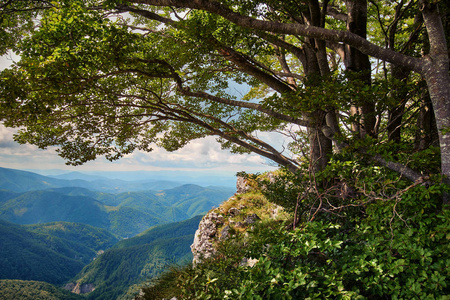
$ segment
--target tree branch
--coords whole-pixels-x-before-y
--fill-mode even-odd
[[[133,3],[147,4],[157,6],[172,6],[180,8],[187,8],[203,10],[217,14],[234,23],[240,26],[251,29],[283,34],[306,36],[326,41],[332,41],[345,43],[357,49],[363,53],[374,57],[403,67],[421,73],[423,72],[423,60],[419,58],[414,58],[392,50],[380,47],[355,34],[346,31],[326,29],[314,26],[299,24],[274,22],[257,19],[248,16],[240,15],[229,8],[215,1],[201,0],[137,0]]]

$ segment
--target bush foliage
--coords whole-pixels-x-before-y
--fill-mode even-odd
[[[291,216],[284,221],[267,219],[262,220],[245,233],[234,232],[234,236],[218,244],[217,256],[195,266],[174,268],[144,288],[142,299],[161,299],[175,296],[179,299],[448,299],[450,288],[448,281],[450,277],[449,265],[450,213],[442,204],[442,194],[447,191],[445,186],[427,177],[412,183],[385,169],[372,165],[364,164],[364,160],[346,160],[335,158],[327,169],[312,178],[307,178],[307,172],[295,175],[288,172],[278,172],[276,180],[269,180],[267,176],[250,176],[254,181],[259,182],[266,197],[272,201],[284,206]]]

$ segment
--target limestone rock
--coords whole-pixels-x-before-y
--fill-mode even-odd
[[[257,214],[253,214],[248,216],[247,216],[244,221],[247,224],[252,224],[261,219]]]
[[[194,240],[191,246],[191,250],[194,257],[193,261],[194,265],[200,262],[204,259],[210,258],[215,254],[216,250],[213,243],[214,239],[217,234],[217,226],[223,224],[224,219],[223,216],[212,211],[203,217],[199,224],[199,227],[195,234]]]
[[[221,232],[220,239],[221,240],[226,240],[229,236],[229,232],[231,228],[228,224],[227,226],[224,227]]]
[[[78,283],[72,283],[69,283],[64,286],[64,289],[67,290],[71,291],[72,293],[79,294],[87,294],[95,290],[95,285],[90,283],[86,283],[82,284]]]
[[[228,210],[228,214],[232,217],[234,217],[240,214],[241,212],[240,210],[234,207],[232,207]]]
[[[241,222],[236,222],[234,226],[236,227],[234,228],[245,228],[246,226],[246,224]]]
[[[236,187],[237,191],[235,192],[238,194],[242,194],[247,192],[251,190],[252,188],[248,183],[246,178],[241,176],[238,176],[237,178]]]

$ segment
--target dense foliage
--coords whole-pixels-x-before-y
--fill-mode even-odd
[[[151,152],[156,145],[173,152],[195,139],[211,135],[216,136],[223,147],[235,152],[255,152],[294,172],[300,168],[302,157],[309,160],[313,171],[324,170],[333,152],[347,148],[366,153],[367,144],[358,142],[370,136],[370,146],[383,144],[387,140],[394,143],[414,139],[416,150],[424,150],[434,143],[439,149],[441,156],[439,174],[450,176],[450,87],[448,47],[448,4],[444,1],[324,1],[213,1],[158,0],[136,1],[109,0],[9,1],[0,7],[0,14],[6,22],[0,26],[18,44],[5,46],[20,55],[20,60],[2,72],[0,84],[0,118],[6,126],[21,128],[15,138],[18,142],[34,144],[42,148],[58,145],[58,152],[69,164],[78,165],[102,156],[114,161],[136,150]],[[414,181],[425,174],[392,157],[388,159],[376,152],[369,155],[373,161],[400,173]],[[295,142],[291,149],[260,135],[261,131],[281,131]],[[22,19],[35,21],[35,27],[17,31],[10,29]],[[237,84],[249,91],[241,97],[232,92]]]
[[[428,183],[410,183],[400,178],[394,179],[393,173],[379,168],[365,167],[354,161],[334,162],[334,166],[320,174],[324,178],[341,175],[358,188],[351,197],[337,194],[337,190],[318,188],[319,195],[308,187],[299,192],[299,185],[286,183],[281,171],[269,187],[263,175],[258,178],[264,187],[263,191],[273,200],[295,196],[298,208],[286,207],[292,216],[285,221],[265,219],[243,234],[236,230],[233,237],[218,244],[218,252],[215,257],[193,267],[175,268],[163,275],[145,290],[144,299],[161,299],[175,296],[179,299],[447,299],[450,289],[448,282],[450,275],[449,239],[450,235],[450,211],[442,208],[441,195],[445,190],[445,185],[433,185],[429,188]],[[278,184],[284,184],[284,192],[280,192]],[[289,173],[290,180],[296,179]]]
[[[59,153],[69,164],[78,165],[102,156],[114,161],[136,150],[151,152],[156,145],[173,152],[195,139],[214,134],[223,147],[239,153],[252,152],[259,154],[286,168],[275,180],[261,180],[262,190],[268,199],[285,207],[293,219],[286,224],[265,222],[250,233],[247,239],[236,238],[225,242],[219,255],[205,264],[168,273],[164,278],[171,283],[170,290],[180,298],[245,298],[249,299],[330,298],[397,298],[444,299],[448,293],[448,256],[449,216],[445,206],[449,199],[450,145],[449,6],[445,0],[389,1],[385,0],[311,1],[158,0],[130,1],[117,0],[9,1],[0,8],[0,14],[11,21],[0,25],[3,33],[10,31],[8,41],[17,40],[17,46],[5,45],[21,55],[21,60],[0,74],[0,118],[8,126],[20,128],[15,140],[41,147],[58,146]],[[292,141],[289,145],[273,142],[260,132],[280,132]],[[37,26],[12,32],[10,26],[22,19],[31,20],[33,16]],[[148,295],[173,296],[160,285],[148,288]],[[239,98],[230,91],[236,83],[250,90]],[[258,261],[253,267],[241,263],[244,257]]]
[[[58,284],[62,284],[78,273],[83,268],[86,263],[96,255],[96,251],[75,241],[62,239],[51,235],[38,233],[30,231],[24,226],[22,226],[0,221],[0,240],[1,244],[0,251],[0,279],[15,279],[45,281],[51,283]]]
[[[51,222],[53,223],[36,224],[24,226],[27,230],[37,233],[43,234],[71,241],[77,244],[90,248],[97,252],[101,250],[109,249],[118,242],[118,239],[111,233],[103,229],[94,227],[86,224],[62,222]],[[86,258],[88,263],[94,256]]]

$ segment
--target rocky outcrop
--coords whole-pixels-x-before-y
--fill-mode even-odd
[[[237,189],[236,194],[242,194],[252,190],[252,188],[248,183],[248,179],[245,177],[241,176],[237,176],[236,187]]]
[[[225,202],[219,207],[211,211],[203,217],[195,234],[194,240],[191,249],[193,256],[193,264],[196,265],[204,260],[212,257],[216,254],[217,244],[231,237],[233,234],[242,234],[262,218],[275,218],[279,215],[280,207],[268,202],[261,193],[258,194],[257,184],[254,179],[242,176],[238,176],[237,181],[237,193]],[[274,178],[271,174],[265,175],[271,182]]]
[[[71,282],[73,283],[69,283],[64,286],[64,289],[67,290],[71,291],[72,293],[79,294],[87,294],[95,290],[95,285],[93,284],[86,284],[75,283]]]
[[[243,222],[236,222],[231,219],[241,213],[238,209],[233,208],[228,210],[228,215],[229,219],[225,222],[224,216],[213,211],[211,211],[203,218],[199,224],[199,227],[195,234],[194,241],[191,246],[191,250],[194,256],[193,261],[194,265],[199,263],[203,260],[214,256],[216,252],[216,244],[218,240],[222,241],[228,238],[230,235],[231,226],[235,228],[244,228],[260,220],[257,214],[253,214],[246,216]]]
[[[224,220],[223,216],[212,211],[205,215],[199,224],[199,227],[195,234],[193,243],[191,246],[191,250],[194,256],[193,261],[194,265],[200,262],[204,259],[210,258],[216,251],[213,242],[214,238],[217,234],[217,230],[219,225],[223,224]]]

